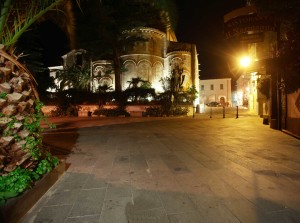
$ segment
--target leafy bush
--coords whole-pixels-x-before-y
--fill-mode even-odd
[[[55,126],[47,122],[47,117],[44,116],[42,112],[43,103],[37,100],[35,108],[35,113],[30,116],[26,117],[23,123],[25,129],[31,133],[25,138],[25,143],[21,149],[28,151],[37,165],[32,169],[27,169],[21,165],[12,171],[5,175],[0,176],[0,205],[4,205],[8,198],[14,197],[18,195],[31,187],[35,181],[41,178],[41,176],[48,172],[50,172],[54,167],[58,165],[58,159],[52,156],[49,152],[45,151],[41,148],[42,142],[42,130],[43,130],[40,126],[41,121],[43,120],[47,123],[50,128],[54,128]],[[15,116],[11,116],[11,121],[7,125],[7,129],[3,132],[4,136],[6,135],[11,135],[15,124],[17,122],[17,118]],[[16,141],[22,140],[17,134],[13,134]]]
[[[162,111],[161,107],[149,107],[147,108],[146,109],[146,116],[155,117],[159,117],[163,115],[163,111]]]
[[[168,116],[172,115],[173,116],[178,116],[187,115],[188,111],[188,109],[189,108],[185,107],[175,106],[177,107],[172,107],[169,109],[168,110],[163,107],[150,107],[146,108],[146,116],[155,117],[160,117],[165,115]]]
[[[186,107],[182,107],[176,106],[178,107],[171,108],[170,113],[170,115],[177,116],[183,116],[187,115],[188,111],[188,108]]]
[[[131,115],[126,111],[122,109],[116,108],[114,109],[101,109],[95,110],[93,114],[96,115],[100,116],[101,115],[108,117],[115,117],[125,115],[127,117]]]
[[[45,159],[41,160],[38,164],[36,169],[32,171],[18,167],[14,170],[5,176],[1,176],[0,179],[0,205],[4,205],[7,199],[18,196],[20,194],[31,187],[35,181],[39,179],[46,173],[50,172],[54,167],[58,165],[59,160],[55,157],[54,157],[49,153],[48,153]]]

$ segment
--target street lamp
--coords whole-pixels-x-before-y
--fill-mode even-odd
[[[251,63],[251,58],[249,56],[245,56],[241,58],[240,61],[240,65],[245,68],[247,68]]]
[[[249,94],[249,82],[247,72],[247,68],[251,65],[252,61],[251,57],[247,56],[242,56],[244,57],[241,57],[239,62],[241,67],[245,68],[244,69],[244,73],[242,81],[243,85],[242,87],[243,93],[243,105],[245,105],[249,106],[249,102],[248,98]]]

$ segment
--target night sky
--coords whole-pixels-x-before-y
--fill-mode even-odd
[[[234,52],[234,50],[230,43],[223,38],[223,16],[227,13],[235,9],[245,6],[245,0],[212,0],[210,1],[176,0],[179,11],[179,18],[178,25],[175,32],[177,36],[178,41],[196,44],[198,53],[199,54],[198,59],[200,64],[200,79],[203,79],[232,77],[229,71],[227,63]]]

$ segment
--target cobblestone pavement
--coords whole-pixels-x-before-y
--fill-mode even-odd
[[[167,118],[118,118],[114,119],[100,118],[86,118],[70,120],[51,120],[59,125],[57,130],[45,131],[49,135],[59,132],[60,137],[73,131],[73,142],[65,145],[70,152],[66,157],[66,161],[70,166],[62,176],[27,214],[20,222],[25,223],[42,223],[46,222],[63,223],[77,222],[106,223],[220,223],[228,222],[239,223],[296,223],[300,221],[300,140],[262,124],[262,119],[255,116],[242,115],[236,119],[234,113],[223,118],[221,111],[216,109],[212,119],[206,114],[193,117]],[[55,139],[48,138],[49,145]]]

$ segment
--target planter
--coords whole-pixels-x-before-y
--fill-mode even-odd
[[[49,173],[45,174],[43,178],[36,182],[34,186],[26,191],[22,194],[16,197],[12,198],[7,201],[5,205],[0,207],[0,222],[15,223],[20,222],[20,220],[35,204],[48,190],[59,178],[66,170],[66,165],[65,161],[60,161],[59,165]]]
[[[263,124],[265,125],[269,125],[269,117],[267,116],[263,116]]]

